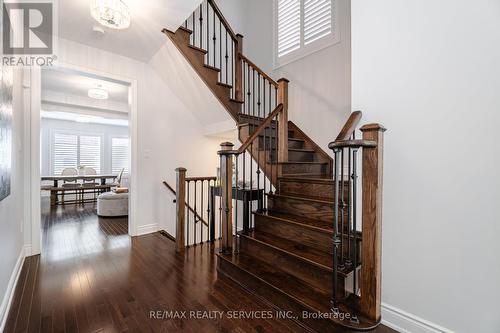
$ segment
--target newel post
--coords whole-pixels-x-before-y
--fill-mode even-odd
[[[283,104],[283,110],[279,113],[278,118],[278,162],[288,162],[288,88],[289,80],[282,78],[278,80],[278,104]]]
[[[360,128],[364,140],[376,141],[377,145],[375,148],[363,148],[362,173],[362,235],[363,239],[362,244],[362,262],[360,282],[361,294],[361,312],[373,320],[379,320],[381,316],[381,251],[382,241],[381,237],[382,227],[382,203],[383,181],[383,165],[384,133],[386,130],[381,124],[367,124]]]
[[[240,56],[243,52],[243,37],[240,33],[236,35],[237,40],[236,43],[235,66],[235,99],[239,101],[243,101],[242,72],[243,71],[242,66],[242,60]]]
[[[220,177],[221,199],[222,216],[221,227],[222,230],[220,251],[224,253],[231,253],[233,244],[232,217],[232,180],[233,158],[235,152],[233,149],[233,144],[229,142],[221,143],[221,149],[218,153],[221,159],[220,164]]]
[[[181,167],[180,167],[175,170],[176,172],[176,252],[183,252],[185,248],[185,213],[186,207],[185,203],[186,183],[186,169]]]

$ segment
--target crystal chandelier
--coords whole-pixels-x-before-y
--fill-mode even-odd
[[[101,24],[107,27],[115,29],[125,29],[129,27],[131,20],[130,11],[126,4],[121,0],[91,0],[91,14],[94,19]]]

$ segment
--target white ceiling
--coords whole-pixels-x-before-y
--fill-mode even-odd
[[[100,77],[61,68],[54,67],[50,68],[44,68],[42,72],[42,90],[45,92],[50,91],[83,98],[88,98],[88,89],[101,85],[102,88],[108,91],[109,97],[107,101],[128,104],[129,98],[129,88],[128,84]]]
[[[194,10],[201,0],[123,0],[130,8],[132,20],[131,26],[124,30],[115,30],[103,27],[105,34],[100,36],[92,30],[95,25],[100,26],[90,15],[90,0],[61,0],[58,7],[59,15],[59,33],[60,37],[78,42],[86,45],[122,55],[141,61],[146,62],[153,56],[165,41],[166,36],[160,31],[164,28],[175,31]]]

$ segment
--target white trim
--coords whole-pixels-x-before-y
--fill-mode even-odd
[[[30,109],[24,114],[29,114],[27,121],[29,121],[30,147],[29,179],[30,185],[30,192],[31,211],[29,212],[31,224],[31,246],[33,255],[41,254],[41,209],[40,180],[41,175],[40,164],[40,140],[41,126],[40,122],[41,110],[41,68],[34,66],[30,70],[30,98],[29,103]],[[128,221],[129,229],[129,235],[134,237],[137,233],[137,223],[138,219],[137,214],[137,182],[133,180],[138,179],[138,150],[137,145],[138,135],[137,112],[138,105],[137,90],[137,80],[135,79],[93,69],[66,63],[59,62],[57,67],[67,69],[83,72],[112,79],[130,84],[131,106],[129,116],[129,133],[131,141],[131,161],[132,171],[130,183],[129,208],[129,217]]]
[[[153,224],[142,225],[137,227],[137,232],[136,236],[139,236],[154,233],[158,231],[159,229],[159,227],[157,223],[153,223]]]
[[[382,324],[383,324],[400,332],[405,333],[453,333],[453,331],[438,325],[429,321],[407,312],[385,303],[382,303]]]
[[[20,274],[22,269],[25,257],[25,251],[24,246],[20,252],[19,256],[13,270],[5,293],[2,302],[0,306],[0,332],[3,332],[5,327],[6,322],[11,305]]]
[[[277,10],[277,0],[273,0],[273,69],[275,70],[281,67],[294,62],[319,51],[336,44],[341,41],[341,35],[338,11],[339,9],[338,0],[332,0],[332,32],[329,34],[321,38],[306,45],[303,44],[303,11],[301,8],[301,43],[300,48],[281,57],[278,57],[278,33]],[[303,6],[303,1],[301,1],[301,6]]]
[[[25,244],[24,247],[24,256],[27,257],[32,256],[32,249],[31,244]]]

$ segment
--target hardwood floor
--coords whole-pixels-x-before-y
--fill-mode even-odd
[[[273,309],[226,278],[217,276],[213,251],[209,245],[188,249],[184,256],[175,255],[175,243],[158,233],[131,238],[127,234],[127,222],[125,218],[109,219],[97,218],[93,205],[58,207],[43,215],[43,255],[26,258],[23,266],[4,332],[263,332],[304,332],[303,328],[288,319],[277,319]],[[184,312],[187,318],[157,319],[151,318],[151,311],[178,311],[180,318]],[[272,318],[235,319],[229,317],[244,314],[230,311],[243,311],[247,314],[261,315],[272,314]],[[213,311],[199,314],[217,315],[215,319],[190,319],[192,311]],[[375,331],[381,333],[394,331],[382,326]],[[225,311],[220,318],[216,311]],[[165,313],[155,313],[156,318]]]

